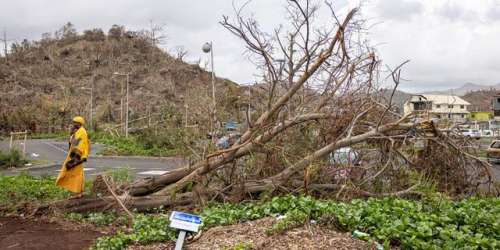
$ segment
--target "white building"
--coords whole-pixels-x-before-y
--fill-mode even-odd
[[[405,102],[404,107],[404,114],[415,112],[428,113],[431,118],[446,119],[457,122],[464,122],[467,118],[469,114],[467,107],[472,105],[458,96],[450,95],[441,95],[423,94],[421,95],[413,95],[410,99]]]

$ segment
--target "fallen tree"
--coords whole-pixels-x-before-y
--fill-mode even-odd
[[[239,141],[227,149],[213,152],[198,162],[169,172],[161,176],[142,179],[134,183],[118,198],[125,206],[142,211],[162,206],[185,205],[214,199],[236,201],[259,195],[286,192],[314,192],[319,195],[350,196],[397,196],[419,193],[418,187],[437,183],[439,190],[455,194],[473,192],[482,185],[491,183],[490,165],[471,155],[470,149],[458,144],[454,138],[439,132],[433,122],[414,115],[401,117],[393,110],[392,97],[387,101],[380,97],[378,88],[380,61],[367,43],[361,42],[363,22],[356,14],[358,9],[349,10],[341,22],[329,3],[324,6],[330,10],[328,25],[319,25],[318,10],[321,5],[309,2],[290,1],[287,10],[289,18],[289,31],[283,31],[283,26],[269,34],[260,30],[257,21],[242,16],[243,9],[237,10],[235,20],[225,17],[220,24],[244,42],[255,63],[262,72],[262,87],[266,88],[265,103],[255,103],[258,114],[254,120],[247,109],[247,127]],[[59,202],[54,206],[70,211],[80,212],[115,208],[117,197],[103,197]],[[369,149],[373,152],[364,165],[355,165],[351,162],[339,163],[332,160],[337,149],[360,146],[361,149]],[[393,93],[399,84],[402,64],[389,72],[395,85]],[[415,146],[423,141],[424,149]]]

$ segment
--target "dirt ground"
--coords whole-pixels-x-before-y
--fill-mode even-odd
[[[4,217],[0,219],[0,249],[17,250],[23,249],[24,250],[30,249],[43,250],[48,249],[75,250],[88,249],[95,239],[103,234],[84,227],[73,226],[69,224],[59,223],[55,221],[41,218],[25,219],[10,217]]]
[[[279,250],[318,249],[369,249],[374,248],[366,242],[352,238],[349,233],[343,233],[317,226],[305,226],[291,230],[281,234],[270,236],[266,235],[265,230],[271,227],[275,221],[273,217],[229,226],[215,227],[203,232],[201,237],[194,242],[185,245],[187,250],[224,249],[274,249]],[[173,249],[173,243],[164,243],[145,246],[131,246],[128,250],[145,250],[168,249]]]

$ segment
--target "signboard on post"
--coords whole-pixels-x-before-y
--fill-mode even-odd
[[[192,232],[198,232],[199,228],[202,224],[202,220],[200,216],[195,215],[183,212],[173,211],[170,217],[170,227],[175,228],[180,230],[179,235],[176,242],[175,250],[181,250],[184,240],[187,231]]]

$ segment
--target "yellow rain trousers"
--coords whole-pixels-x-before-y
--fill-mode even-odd
[[[70,160],[70,153],[74,152],[80,155],[82,160],[87,159],[90,152],[90,142],[86,131],[82,125],[70,138],[70,145],[69,150],[58,177],[56,181],[56,185],[64,188],[74,193],[82,193],[84,186],[84,167],[82,163],[68,170],[66,167],[66,163]]]

